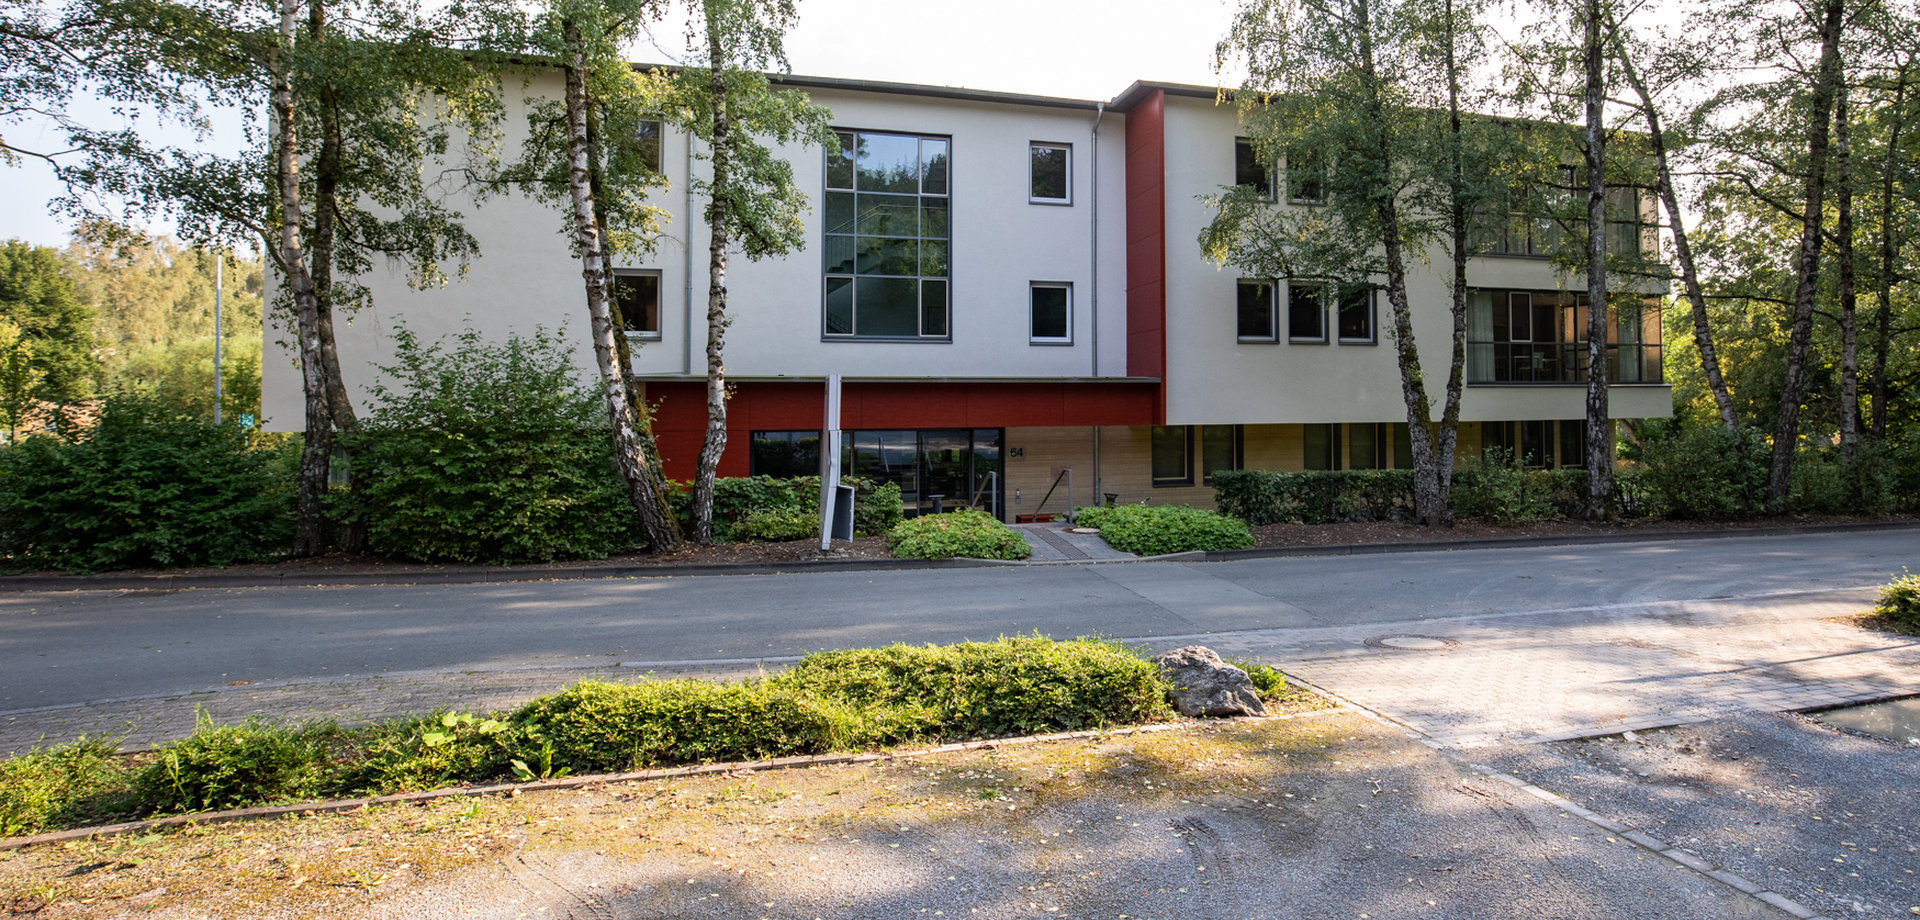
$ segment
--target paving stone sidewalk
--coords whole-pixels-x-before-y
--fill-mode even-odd
[[[1083,534],[1073,533],[1070,525],[1063,523],[1013,524],[1015,530],[1021,533],[1034,552],[1028,562],[1045,563],[1130,560],[1140,558],[1134,554],[1114,549],[1096,534]]]
[[[1870,608],[1875,588],[1855,590],[1610,607],[1334,629],[1248,632],[1229,636],[1168,637],[1151,642],[1157,649],[1202,640],[1226,655],[1256,656],[1295,676],[1412,727],[1440,743],[1460,747],[1553,741],[1713,719],[1744,712],[1797,710],[1920,692],[1920,640],[1874,632],[1833,620]],[[1397,636],[1437,637],[1453,645],[1442,650],[1418,651],[1370,646],[1365,640]]]

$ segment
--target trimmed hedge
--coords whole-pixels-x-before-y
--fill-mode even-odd
[[[1215,471],[1216,502],[1220,511],[1256,526],[1281,523],[1314,524],[1363,521],[1402,520],[1410,517],[1415,503],[1412,470],[1317,471]],[[1587,475],[1582,469],[1536,470],[1514,468],[1496,454],[1452,475],[1451,507],[1457,516],[1509,521],[1578,515],[1583,508]],[[1614,512],[1625,517],[1649,514],[1651,504],[1641,470],[1615,470]]]
[[[1031,555],[1031,548],[1020,534],[985,512],[971,509],[961,509],[949,513],[921,516],[901,522],[889,532],[889,549],[896,558],[936,558],[957,557],[1006,560],[1024,559]]]
[[[1103,539],[1116,549],[1144,556],[1194,551],[1217,551],[1250,548],[1255,541],[1243,521],[1223,514],[1185,506],[1153,506],[1126,504],[1109,507],[1085,507],[1077,510],[1076,521],[1081,526],[1098,528]]]
[[[59,827],[174,812],[254,806],[313,798],[373,795],[459,784],[557,777],[584,771],[620,771],[683,763],[754,759],[1172,719],[1168,685],[1157,666],[1114,642],[1084,639],[1060,643],[1037,635],[946,646],[909,646],[817,653],[772,678],[730,684],[683,680],[626,684],[586,681],[498,716],[442,712],[352,730],[323,722],[294,726],[253,721],[222,727],[203,721],[192,736],[159,749],[151,763],[136,773],[112,755],[113,741],[89,740],[0,761],[0,835],[34,833]]]

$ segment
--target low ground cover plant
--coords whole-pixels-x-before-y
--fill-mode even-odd
[[[1151,506],[1128,504],[1109,507],[1079,508],[1075,520],[1082,526],[1098,528],[1103,539],[1114,548],[1139,555],[1155,555],[1193,551],[1217,551],[1248,548],[1255,543],[1245,523],[1236,518],[1214,512],[1185,506]]]
[[[1031,548],[1020,534],[985,512],[972,509],[962,509],[944,514],[924,515],[896,524],[888,534],[890,551],[897,558],[936,558],[957,557],[1006,560],[1024,559],[1031,555]]]
[[[786,673],[732,684],[682,680],[620,684],[588,680],[499,715],[442,712],[348,730],[329,722],[282,726],[256,721],[224,726],[203,722],[193,735],[153,751],[137,766],[113,754],[115,739],[84,739],[0,762],[0,837],[36,833],[61,827],[154,815],[286,803],[325,797],[377,795],[457,784],[536,780],[577,773],[632,770],[672,764],[755,759],[1147,722],[1172,718],[1166,682],[1155,665],[1114,642],[1088,639],[1060,642],[1035,636],[947,646],[893,647],[811,654]]]
[[[1920,577],[1903,568],[1903,575],[1882,586],[1871,615],[1880,619],[1887,625],[1902,632],[1920,635]]]

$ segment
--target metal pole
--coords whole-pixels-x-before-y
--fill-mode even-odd
[[[222,332],[223,254],[215,249],[216,267],[216,294],[214,316],[215,321],[214,364],[214,421],[216,425],[221,424],[223,395],[222,376]]]
[[[1074,482],[1073,471],[1069,468],[1066,472],[1069,492],[1067,498],[1068,510],[1067,515],[1067,521],[1070,525],[1076,522],[1077,513],[1075,509],[1074,496]]]
[[[834,509],[840,477],[839,436],[841,392],[841,375],[835,374],[826,377],[825,414],[823,419],[820,505],[821,511],[820,550],[824,552],[831,550]]]

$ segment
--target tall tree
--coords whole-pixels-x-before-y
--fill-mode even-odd
[[[716,470],[727,444],[727,397],[724,359],[725,331],[729,325],[727,268],[730,250],[737,245],[749,259],[783,256],[805,248],[803,215],[809,206],[807,194],[796,185],[791,165],[767,145],[787,146],[799,142],[838,146],[829,126],[830,113],[797,90],[774,90],[766,71],[787,69],[782,37],[798,21],[795,0],[701,0],[698,19],[688,28],[695,59],[705,66],[689,66],[677,74],[675,94],[693,136],[703,142],[710,176],[692,180],[694,191],[707,199],[704,217],[708,228],[707,421],[693,490],[691,540],[711,543]]]
[[[1853,207],[1855,177],[1852,157],[1849,92],[1843,64],[1842,76],[1836,91],[1834,108],[1835,148],[1836,219],[1835,236],[1838,279],[1839,322],[1841,335],[1840,380],[1840,447],[1844,466],[1851,470],[1856,459],[1859,442],[1857,305]]]
[[[1604,76],[1607,52],[1603,37],[1604,0],[1585,0],[1582,24],[1583,31],[1585,135],[1586,225],[1587,336],[1586,459],[1588,490],[1585,517],[1590,520],[1603,520],[1608,516],[1612,490],[1612,430],[1609,414],[1607,381],[1609,307],[1607,292],[1606,209],[1607,199],[1604,115],[1606,101]]]
[[[1391,329],[1414,463],[1416,516],[1423,524],[1450,522],[1449,492],[1464,375],[1467,297],[1464,266],[1477,249],[1472,225],[1496,205],[1504,207],[1507,178],[1491,167],[1512,132],[1464,111],[1464,80],[1478,44],[1477,4],[1443,0],[1246,0],[1216,55],[1221,65],[1244,60],[1249,76],[1235,95],[1246,131],[1272,175],[1323,189],[1322,203],[1285,207],[1257,188],[1245,185],[1209,199],[1217,213],[1199,239],[1204,255],[1258,277],[1312,279],[1384,290],[1391,308]],[[1415,332],[1407,281],[1410,261],[1424,261],[1431,246],[1442,246],[1450,257],[1450,361],[1438,426]],[[1293,190],[1289,199],[1311,199]]]
[[[99,80],[110,97],[198,99],[268,112],[266,131],[249,126],[250,149],[233,158],[153,145],[135,133],[108,134],[76,127],[68,133],[83,159],[62,170],[74,188],[121,202],[126,216],[172,215],[188,238],[210,242],[257,237],[281,282],[278,303],[295,335],[307,405],[294,554],[311,555],[327,549],[332,531],[324,499],[337,448],[334,433],[354,426],[351,402],[333,343],[333,310],[364,305],[367,293],[350,278],[370,268],[375,255],[406,266],[410,282],[423,287],[443,284],[478,251],[458,219],[428,190],[425,163],[446,153],[455,134],[484,139],[501,113],[486,60],[448,50],[450,25],[435,26],[406,0],[279,0],[267,8],[226,0],[88,0],[89,14],[113,43],[96,50],[105,67]],[[64,204],[77,214],[97,214],[93,198],[75,193]],[[112,77],[131,62],[150,84],[128,85]],[[174,117],[192,120],[196,110],[176,107]]]
[[[92,354],[96,344],[93,332],[94,311],[75,297],[72,283],[57,250],[12,240],[0,244],[0,320],[8,321],[17,331],[15,348],[32,355],[28,362],[36,382],[29,392],[33,398],[55,403],[69,403],[93,396],[99,365]]]

